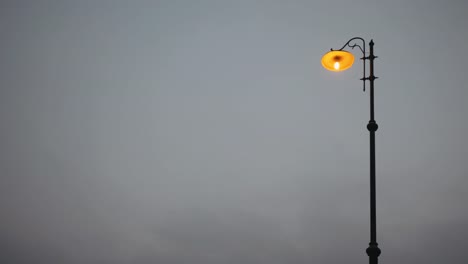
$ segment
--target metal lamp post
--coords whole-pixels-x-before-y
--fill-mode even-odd
[[[332,49],[322,57],[322,66],[328,70],[335,71],[342,71],[351,67],[354,61],[354,57],[350,52],[343,50],[347,47],[353,49],[357,47],[362,51],[363,57],[360,59],[363,60],[363,78],[360,79],[363,81],[363,89],[365,92],[365,86],[367,79],[370,84],[370,119],[367,128],[370,134],[370,242],[366,252],[369,257],[369,264],[378,264],[378,256],[380,255],[381,251],[378,246],[376,235],[376,209],[375,166],[375,133],[378,128],[378,126],[374,118],[374,80],[378,78],[374,76],[374,59],[377,58],[374,54],[373,48],[374,44],[373,39],[368,43],[370,50],[369,56],[366,56],[366,44],[364,39],[359,37],[354,37],[349,40],[341,49],[337,50]],[[366,76],[366,60],[369,60],[370,65],[369,66],[370,69],[369,76]],[[358,41],[362,41],[362,46],[356,43]]]

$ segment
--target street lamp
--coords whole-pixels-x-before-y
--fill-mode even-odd
[[[374,59],[377,58],[374,54],[373,49],[374,43],[372,39],[369,43],[370,53],[366,58],[366,44],[364,39],[359,37],[354,37],[349,40],[341,49],[337,50],[332,49],[323,56],[321,61],[324,68],[331,71],[342,71],[351,67],[354,61],[354,56],[350,52],[343,50],[347,47],[353,48],[358,47],[364,56],[360,59],[363,60],[363,78],[360,79],[363,81],[363,89],[365,92],[365,84],[368,79],[370,83],[370,119],[367,128],[370,133],[370,242],[366,252],[369,257],[369,264],[378,264],[378,256],[380,255],[381,251],[378,246],[376,235],[376,199],[375,176],[375,131],[379,128],[374,118],[374,80],[378,78],[374,76]],[[366,60],[369,60],[370,64],[370,72],[368,77],[366,77]],[[358,41],[362,41],[362,46],[357,43]]]

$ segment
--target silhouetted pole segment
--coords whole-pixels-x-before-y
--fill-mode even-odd
[[[375,133],[378,128],[378,126],[374,118],[374,81],[376,78],[374,75],[374,60],[375,58],[373,50],[374,43],[372,39],[369,44],[370,49],[370,53],[368,58],[370,62],[370,74],[368,78],[370,83],[370,119],[367,128],[370,134],[370,241],[369,246],[366,251],[369,257],[369,264],[378,264],[378,257],[382,251],[378,247],[376,231],[376,179],[375,170],[376,172],[375,159]]]
[[[372,39],[369,43],[370,52],[368,57],[366,57],[366,45],[365,40],[359,37],[356,37],[349,40],[341,49],[337,50],[332,49],[322,57],[322,65],[327,69],[333,71],[340,71],[348,69],[354,63],[354,56],[350,53],[343,50],[347,46],[353,49],[355,47],[359,47],[363,54],[363,79],[362,77],[364,92],[366,80],[369,80],[370,86],[370,119],[367,128],[369,132],[370,140],[370,242],[366,252],[369,257],[369,264],[378,264],[378,258],[382,251],[378,248],[376,229],[376,177],[375,154],[375,133],[378,128],[378,126],[374,118],[374,82],[377,78],[374,74],[374,59],[377,58],[374,54],[374,43]],[[369,70],[370,72],[368,77],[365,76],[366,72],[366,60],[369,60]],[[362,41],[362,46],[354,42],[356,41]]]

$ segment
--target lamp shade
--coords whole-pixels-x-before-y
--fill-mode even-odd
[[[323,55],[321,62],[324,68],[331,71],[343,71],[351,67],[354,61],[354,56],[349,52],[341,50],[332,50]]]

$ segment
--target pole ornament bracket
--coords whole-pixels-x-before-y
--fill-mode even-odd
[[[375,56],[370,56],[366,57],[366,46],[365,41],[363,38],[359,37],[353,37],[344,44],[342,48],[338,49],[339,52],[343,50],[347,47],[351,47],[349,48],[353,49],[357,46],[361,51],[363,55],[364,56],[360,58],[363,62],[363,78],[359,79],[363,81],[363,91],[365,91],[365,81],[370,79],[369,78],[371,77],[366,77],[366,60],[372,60],[377,57]],[[362,46],[356,42],[358,41],[362,41]],[[331,49],[332,52],[335,49]]]

